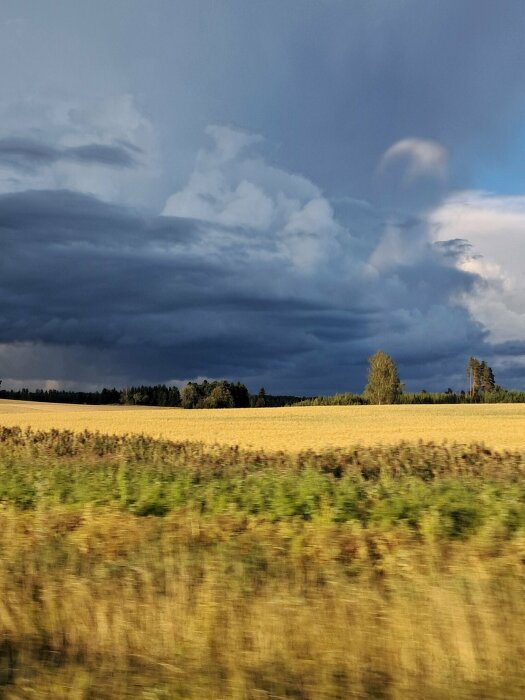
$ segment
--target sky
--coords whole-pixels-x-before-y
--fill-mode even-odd
[[[4,387],[91,388],[162,382],[180,385],[202,378],[241,380],[253,391],[307,395],[363,390],[368,356],[380,348],[394,356],[407,390],[465,389],[467,359],[471,354],[488,361],[502,386],[525,389],[525,46],[525,3],[518,0],[151,0],[2,0],[0,11],[0,373]]]

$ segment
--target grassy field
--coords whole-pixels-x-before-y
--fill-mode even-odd
[[[296,454],[253,452],[194,443],[174,444],[137,436],[131,438],[0,428],[0,697],[10,700],[33,698],[78,700],[124,698],[192,700],[299,700],[489,698],[522,698],[525,694],[525,453],[503,454],[476,446],[404,445]]]
[[[142,433],[157,438],[198,441],[276,450],[298,451],[309,449],[317,450],[329,447],[348,447],[355,445],[393,444],[401,440],[469,443],[481,442],[498,449],[525,449],[525,404],[433,405],[320,407],[256,409],[193,410],[107,406],[100,407],[37,403],[0,400],[0,425],[31,427],[44,430],[52,428],[99,431],[106,433]]]
[[[0,697],[9,700],[41,699],[310,700],[382,699],[387,700],[525,698],[525,405],[350,407],[201,411],[172,409],[70,406],[4,401],[0,403]],[[149,436],[170,436],[182,442],[155,439]],[[482,440],[492,448],[467,443]]]

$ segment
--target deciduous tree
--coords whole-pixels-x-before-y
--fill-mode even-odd
[[[397,401],[402,391],[402,387],[395,362],[390,356],[383,351],[379,351],[369,358],[368,382],[364,391],[365,398],[372,404],[391,404]]]

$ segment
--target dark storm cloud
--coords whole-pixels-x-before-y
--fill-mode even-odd
[[[506,337],[519,336],[514,311],[521,315],[523,293],[504,276],[509,263],[486,256],[484,268],[468,238],[481,224],[486,211],[480,206],[468,232],[455,208],[440,233],[431,214],[454,190],[477,189],[513,193],[523,190],[522,152],[525,84],[525,4],[520,0],[497,3],[484,0],[309,2],[303,0],[213,3],[160,0],[129,6],[128,0],[92,4],[73,1],[53,6],[29,0],[24,11],[16,1],[4,0],[6,17],[26,15],[23,31],[15,37],[5,22],[0,42],[0,63],[18,68],[3,75],[0,153],[2,191],[61,186],[144,207],[174,216],[148,216],[69,191],[27,192],[0,197],[0,371],[4,377],[115,382],[226,375],[278,391],[319,392],[363,388],[366,357],[380,346],[395,356],[409,387],[462,386],[467,355],[499,358],[497,377],[519,378],[520,344],[490,345],[486,331],[468,313],[490,325],[491,315],[479,314],[486,289],[489,308],[508,286]],[[202,150],[192,166],[206,124],[235,124],[268,138],[266,155],[235,153],[239,139],[255,145],[260,138],[218,127],[206,132],[223,142]],[[501,249],[511,249],[519,235],[500,238],[505,221],[492,224]],[[504,277],[481,279],[463,270],[501,269]],[[67,42],[48,42],[54,35],[73,38]],[[55,163],[87,166],[51,168]]]
[[[173,217],[147,217],[91,197],[66,191],[30,191],[0,196],[0,343],[14,348],[7,361],[16,379],[16,347],[33,347],[33,371],[43,363],[40,348],[58,348],[64,358],[62,381],[80,379],[93,382],[184,379],[196,376],[232,377],[290,392],[331,391],[344,388],[361,389],[364,361],[382,338],[404,359],[408,344],[414,356],[442,359],[447,350],[436,353],[430,348],[428,331],[421,331],[422,319],[443,334],[443,318],[447,313],[445,338],[456,338],[447,356],[464,353],[483,336],[463,311],[447,308],[450,291],[470,288],[470,277],[452,269],[430,247],[416,265],[396,265],[380,278],[368,279],[347,263],[335,272],[342,277],[334,282],[325,270],[295,273],[288,260],[268,259],[268,252],[277,247],[277,241],[259,240],[252,230],[241,231]],[[86,357],[90,358],[92,376],[86,376]],[[425,292],[425,285],[435,288],[433,297]],[[414,299],[413,288],[419,284],[420,293]],[[27,373],[27,363],[17,371]],[[438,274],[444,275],[439,288]]]
[[[129,168],[134,166],[138,163],[130,153],[129,146],[119,145],[112,146],[93,143],[81,146],[59,148],[35,140],[19,138],[2,138],[0,142],[0,165],[8,166],[22,171],[33,172],[39,168],[51,165],[59,161],[73,161],[86,164],[103,165],[120,168]]]

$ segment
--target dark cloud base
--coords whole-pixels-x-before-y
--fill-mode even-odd
[[[132,147],[127,144],[111,145],[92,143],[75,147],[60,148],[38,141],[22,138],[2,138],[0,142],[0,165],[7,166],[23,172],[34,172],[42,167],[51,165],[59,161],[69,161],[87,164],[110,166],[121,168],[130,168],[138,163],[129,151],[137,151],[136,147]]]
[[[168,217],[148,217],[92,197],[65,191],[28,191],[0,196],[0,343],[3,347],[3,363],[13,379],[41,377],[69,383],[118,384],[134,381],[171,381],[205,376],[238,379],[255,388],[262,383],[273,392],[322,393],[363,388],[366,357],[380,346],[393,353],[413,387],[440,388],[459,375],[468,354],[487,351],[483,330],[460,308],[449,303],[450,293],[471,288],[472,278],[449,265],[450,249],[445,256],[429,246],[413,264],[398,264],[374,279],[358,273],[359,266],[334,271],[339,277],[334,287],[333,271],[324,268],[300,275],[286,262],[267,257],[276,242],[258,240],[253,231],[225,231],[197,221]],[[364,245],[354,237],[348,237],[348,259]]]

